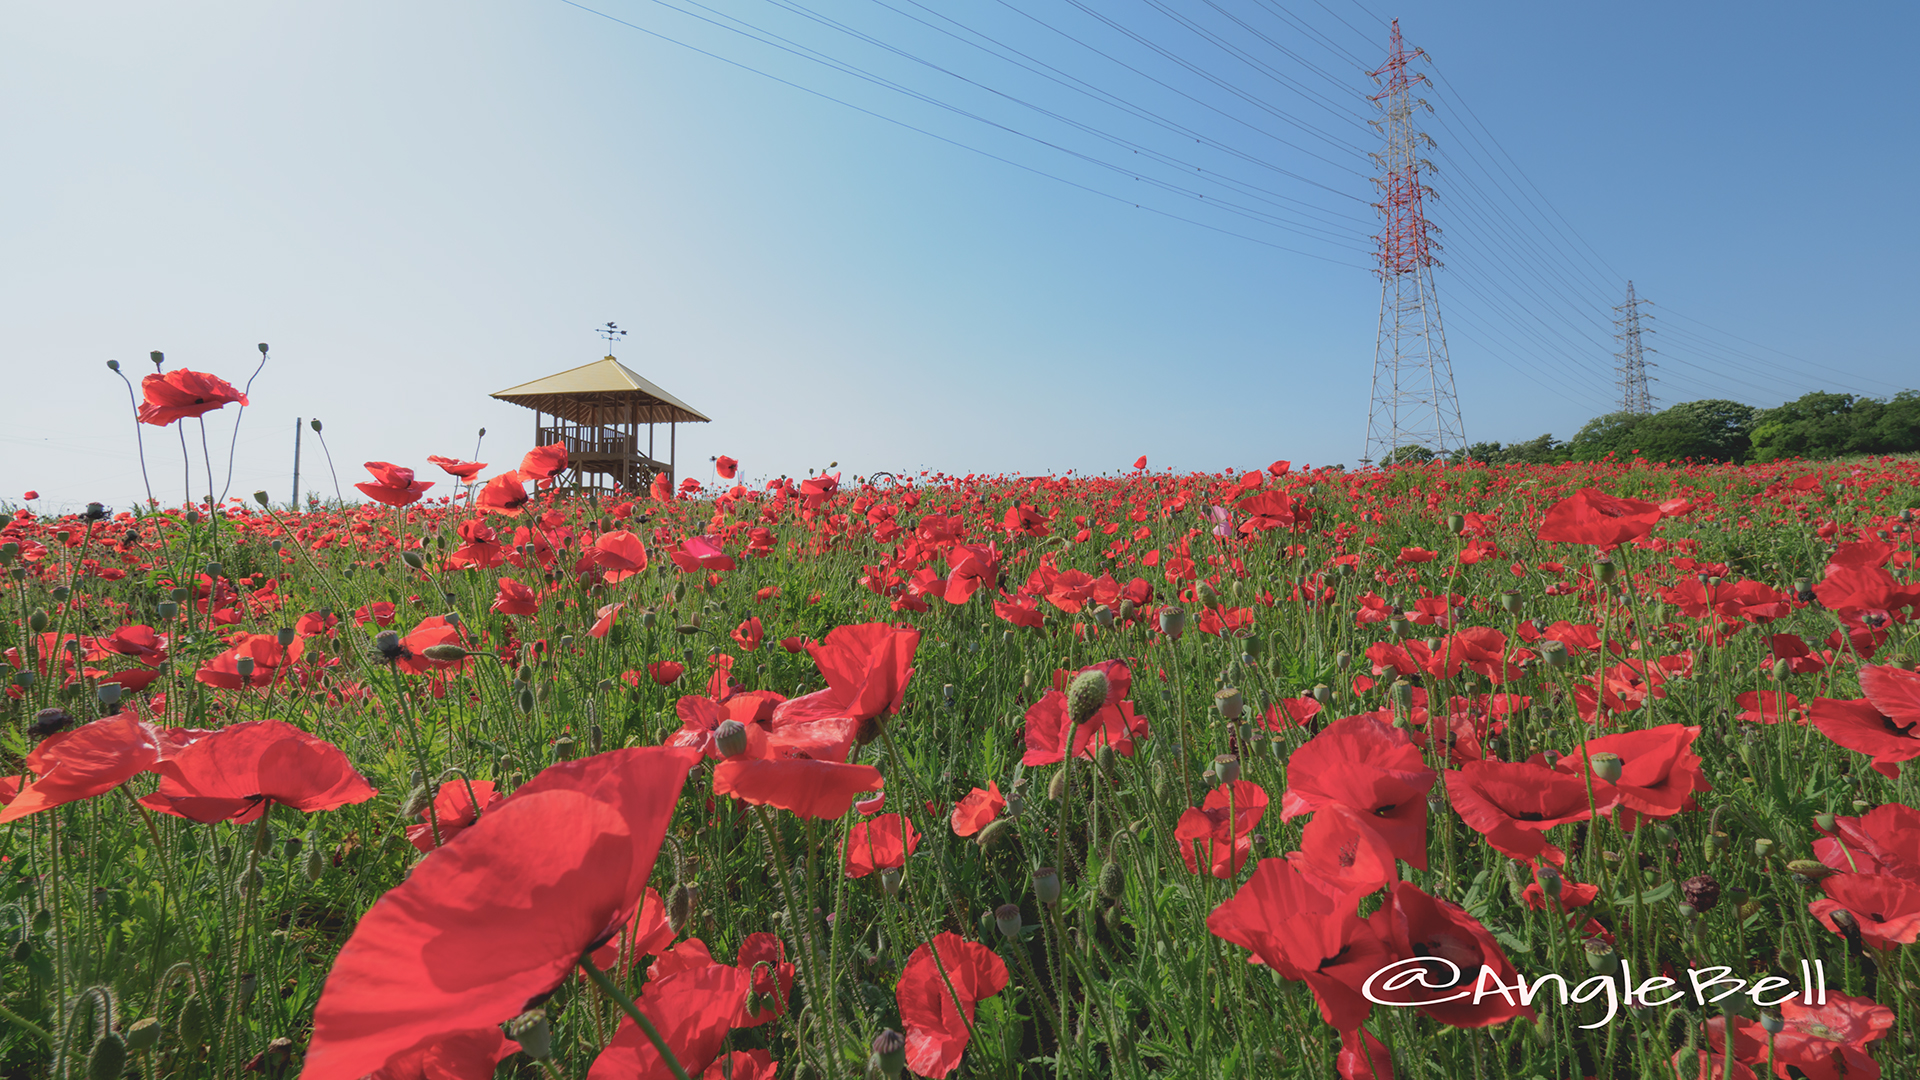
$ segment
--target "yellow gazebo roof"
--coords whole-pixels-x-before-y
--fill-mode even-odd
[[[706,416],[618,362],[612,355],[596,361],[489,395],[494,398],[533,409],[578,423],[591,425],[612,422],[646,423],[711,422]]]

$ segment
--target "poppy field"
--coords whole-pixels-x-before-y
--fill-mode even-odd
[[[510,467],[454,459],[366,465],[365,502],[283,508],[262,495],[54,515],[14,502],[0,534],[6,779],[0,782],[0,1069],[19,1077],[592,1078],[834,1077],[1859,1078],[1920,1076],[1920,818],[1910,762],[1920,758],[1920,575],[1914,566],[1920,459],[1699,467],[1599,464],[1155,471],[1146,462],[1099,476],[810,475],[756,482],[726,457],[712,479],[609,494],[568,489],[564,446],[521,448]],[[165,427],[201,425],[246,396],[218,378],[180,369],[147,377],[134,404],[152,458]],[[185,460],[189,487],[217,488],[218,461]]]

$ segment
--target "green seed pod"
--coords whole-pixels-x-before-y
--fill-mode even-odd
[[[1048,799],[1055,801],[1061,800],[1065,796],[1067,781],[1067,770],[1069,763],[1063,762],[1060,770],[1054,775],[1049,784],[1048,791]]]
[[[456,644],[450,643],[440,643],[429,646],[422,650],[422,655],[429,660],[441,663],[453,663],[463,660],[472,654],[464,648]]]
[[[535,699],[531,687],[522,687],[517,698],[518,709],[523,713],[531,713],[535,706]]]
[[[1001,936],[1010,941],[1018,941],[1023,925],[1019,906],[1015,904],[1005,904],[995,909],[993,913],[995,926]]]
[[[673,933],[677,936],[681,933],[692,917],[697,902],[698,890],[691,888],[684,884],[677,884],[670,890],[666,905],[666,918]]]
[[[1033,873],[1032,878],[1035,897],[1042,904],[1051,905],[1059,901],[1062,887],[1058,872],[1052,867],[1039,867]]]
[[[1105,705],[1109,691],[1109,683],[1105,672],[1097,668],[1080,673],[1069,686],[1066,697],[1069,722],[1076,725],[1087,722]]]
[[[250,862],[236,879],[236,888],[243,894],[257,894],[258,890],[264,887],[265,881],[264,875],[255,863]]]
[[[89,1080],[119,1080],[125,1070],[128,1053],[128,1044],[118,1032],[109,1031],[96,1041],[89,1054],[87,1067]]]
[[[1617,578],[1619,567],[1608,558],[1604,556],[1599,556],[1594,559],[1592,566],[1594,578],[1602,584],[1610,584]]]
[[[402,561],[408,566],[416,570],[422,569],[424,565],[424,559],[418,550],[406,550],[401,553]]]
[[[1111,745],[1102,744],[1096,752],[1095,761],[1102,774],[1111,776],[1117,767],[1118,755]]]
[[[1592,756],[1589,761],[1594,776],[1609,783],[1620,780],[1625,762],[1618,754],[1608,753],[1600,753]]]
[[[553,742],[553,751],[555,762],[572,761],[575,755],[576,744],[571,735],[562,734]]]
[[[872,1040],[871,1047],[874,1061],[879,1071],[888,1080],[899,1080],[906,1063],[905,1039],[900,1033],[891,1029],[884,1029]]]
[[[551,1029],[543,1009],[534,1009],[509,1020],[506,1025],[506,1034],[521,1046],[522,1051],[530,1058],[542,1062],[551,1056]]]
[[[420,784],[411,789],[399,807],[399,815],[402,820],[411,822],[426,810],[433,800],[433,794],[427,786]]]
[[[1098,881],[1098,890],[1100,895],[1108,899],[1117,899],[1123,894],[1125,886],[1125,877],[1124,868],[1118,860],[1110,857],[1102,867]]]
[[[1244,709],[1245,699],[1239,689],[1229,686],[1216,691],[1214,695],[1214,702],[1221,717],[1230,723],[1239,719]]]
[[[1585,940],[1583,948],[1589,969],[1597,975],[1610,976],[1619,970],[1620,959],[1613,946],[1598,937]]]
[[[36,633],[41,633],[46,631],[50,625],[50,617],[44,609],[35,609],[30,614],[28,620],[29,629]]]
[[[143,1052],[152,1048],[159,1043],[163,1030],[157,1018],[147,1017],[134,1022],[127,1030],[125,1040],[129,1049],[135,1052]]]
[[[317,845],[309,845],[306,849],[302,867],[303,874],[311,882],[316,883],[323,877],[328,865],[328,860],[322,848]]]

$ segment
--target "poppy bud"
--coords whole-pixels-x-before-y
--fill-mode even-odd
[[[884,1029],[872,1039],[871,1047],[875,1062],[882,1074],[889,1080],[898,1080],[905,1066],[906,1058],[904,1038],[900,1033],[891,1029]]]
[[[419,552],[415,550],[407,550],[402,552],[402,561],[408,566],[417,570],[422,568],[424,564],[424,560]]]
[[[744,725],[738,721],[729,719],[721,722],[715,730],[714,739],[716,747],[723,756],[733,758],[746,752],[748,740],[748,734]]]
[[[975,838],[976,845],[983,851],[989,850],[994,843],[1012,829],[1012,822],[1005,819],[999,819],[989,823],[979,831]]]
[[[1117,859],[1109,857],[1102,867],[1098,880],[1098,890],[1100,895],[1109,899],[1117,899],[1123,894],[1125,886],[1125,874],[1123,866]]]
[[[471,654],[468,650],[456,644],[450,643],[440,643],[429,646],[422,650],[422,655],[427,659],[442,663],[451,663],[461,661]]]
[[[543,1009],[533,1009],[508,1021],[505,1026],[507,1036],[519,1044],[523,1052],[530,1058],[542,1062],[551,1056],[551,1029]]]
[[[1610,753],[1600,753],[1592,756],[1589,762],[1594,776],[1609,783],[1619,780],[1623,771],[1624,761],[1619,755]]]
[[[1105,705],[1109,690],[1109,683],[1105,673],[1097,668],[1080,673],[1069,686],[1067,693],[1067,712],[1070,723],[1076,725],[1087,722]]]
[[[119,1033],[109,1030],[96,1041],[88,1057],[87,1074],[90,1080],[119,1080],[125,1069],[128,1052],[127,1043]]]
[[[1583,949],[1589,969],[1597,975],[1610,976],[1619,970],[1620,959],[1613,946],[1602,939],[1597,937],[1588,939],[1584,942]]]
[[[1097,766],[1103,774],[1111,775],[1116,768],[1118,755],[1111,745],[1102,744],[1096,752],[1095,759]]]
[[[1204,606],[1213,606],[1219,603],[1219,595],[1216,589],[1209,582],[1200,582],[1196,588],[1196,596]]]
[[[1412,684],[1407,679],[1397,679],[1389,686],[1388,697],[1392,704],[1401,708],[1411,708],[1413,703]]]
[[[996,928],[1001,935],[1009,941],[1018,941],[1022,928],[1022,918],[1019,906],[1014,903],[998,906],[994,911],[994,920]]]
[[[1816,826],[1825,832],[1831,832],[1836,828],[1835,816],[1830,812],[1824,812],[1814,815],[1813,820]]]
[[[309,427],[318,434],[323,430],[321,421],[317,418],[310,421]]]
[[[106,363],[110,370],[116,372],[120,370],[119,362],[115,359],[109,359]]]
[[[1238,780],[1241,774],[1241,765],[1239,757],[1229,754],[1216,755],[1213,765],[1213,771],[1221,783],[1232,783]]]
[[[196,992],[190,994],[182,1005],[177,1024],[177,1031],[182,1042],[187,1048],[196,1049],[204,1044],[209,1025],[209,1011],[204,999]]]
[[[1786,868],[1792,874],[1803,884],[1815,884],[1836,872],[1836,871],[1815,860],[1800,859],[1788,862]]]
[[[1168,607],[1160,609],[1159,616],[1159,624],[1162,633],[1168,636],[1177,638],[1183,633],[1186,622],[1186,614],[1182,609]]]
[[[531,713],[535,705],[534,695],[530,687],[523,686],[518,695],[516,703],[522,713]]]
[[[322,848],[317,845],[309,845],[306,849],[302,868],[302,872],[310,882],[317,883],[324,874],[327,867],[328,861]]]
[[[264,887],[264,876],[256,863],[250,861],[235,882],[237,890],[244,895],[257,894],[258,890]]]
[[[401,804],[399,810],[399,816],[404,820],[416,818],[427,809],[432,800],[432,795],[426,785],[422,784],[412,788]]]
[[[1044,866],[1034,870],[1032,878],[1035,896],[1040,903],[1050,905],[1059,902],[1062,887],[1058,873],[1054,868]]]
[[[46,631],[50,624],[50,616],[42,609],[36,609],[29,614],[28,624],[31,631],[41,633]]]
[[[1057,801],[1062,799],[1065,795],[1067,780],[1067,770],[1070,762],[1062,762],[1062,768],[1053,777],[1049,783],[1048,792],[1049,800]]]
[[[143,1052],[157,1045],[162,1035],[162,1029],[159,1021],[151,1016],[136,1021],[127,1028],[125,1040],[129,1049],[136,1052]]]
[[[690,920],[697,902],[698,890],[683,884],[677,884],[670,890],[666,906],[666,917],[672,931],[676,936],[680,934]]]
[[[1122,621],[1130,621],[1133,617],[1136,611],[1136,605],[1130,600],[1126,599],[1122,599],[1118,607],[1117,614],[1118,618]]]
[[[1244,698],[1240,690],[1233,687],[1225,687],[1214,693],[1214,702],[1222,718],[1230,723],[1240,718],[1244,707]]]

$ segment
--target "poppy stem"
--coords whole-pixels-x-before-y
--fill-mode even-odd
[[[580,968],[599,989],[631,1018],[647,1037],[677,1080],[691,1080],[687,1072],[649,1019],[626,993],[619,988],[604,972],[593,963],[590,956],[583,954],[578,961]]]

